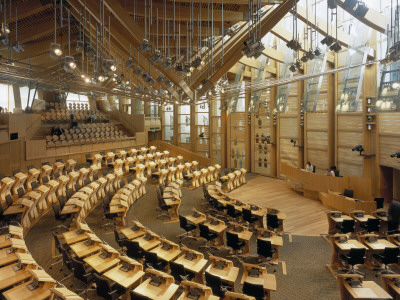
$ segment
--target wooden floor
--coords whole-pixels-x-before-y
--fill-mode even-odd
[[[277,209],[287,214],[287,218],[284,222],[284,228],[285,232],[289,232],[294,235],[315,236],[328,232],[328,224],[326,214],[327,208],[323,207],[320,201],[309,199],[304,197],[300,194],[293,191],[285,181],[263,176],[258,176],[240,187],[229,193],[230,196],[236,199],[262,207],[269,207]]]

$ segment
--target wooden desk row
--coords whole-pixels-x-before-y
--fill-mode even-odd
[[[9,233],[0,236],[0,289],[4,298],[8,300],[13,300],[17,299],[26,300],[33,300],[52,299],[55,295],[62,299],[83,299],[57,282],[43,270],[38,265],[34,259],[29,253],[23,238],[23,228],[16,226],[9,226]]]
[[[400,243],[400,235],[396,235],[388,236],[388,239],[381,239],[378,235],[374,234],[359,235],[358,239],[350,239],[348,235],[344,234],[337,234],[329,236],[332,252],[331,263],[328,267],[332,274],[336,276],[337,271],[341,270],[343,265],[341,263],[340,254],[348,254],[352,248],[365,249],[366,253],[366,258],[363,264],[368,268],[372,268],[376,267],[373,260],[373,254],[382,254],[385,250],[385,248],[394,248],[399,247]]]
[[[366,230],[362,227],[366,225],[369,219],[378,219],[380,227],[378,233],[382,236],[386,236],[388,228],[388,212],[382,208],[377,210],[373,211],[371,215],[367,214],[363,211],[358,210],[354,211],[348,215],[343,213],[340,211],[331,211],[327,212],[328,223],[329,227],[328,230],[329,234],[340,233],[340,228],[342,227],[345,220],[354,220],[355,226],[354,233],[358,234]]]
[[[258,226],[262,228],[264,227],[264,219],[265,215],[269,214],[276,214],[280,225],[281,226],[277,229],[282,232],[284,231],[283,226],[283,222],[286,218],[286,214],[283,213],[276,209],[272,208],[266,208],[264,209],[255,205],[250,204],[239,201],[241,200],[231,198],[226,194],[221,191],[221,184],[217,182],[215,185],[208,185],[207,190],[209,196],[218,201],[218,203],[226,208],[227,205],[231,205],[235,207],[235,211],[242,212],[243,208],[250,210],[252,215],[258,218]]]

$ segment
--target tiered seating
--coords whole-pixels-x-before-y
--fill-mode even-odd
[[[70,125],[60,126],[63,134],[57,135],[50,135],[46,136],[47,147],[52,147],[67,146],[94,143],[110,142],[110,141],[130,139],[130,137],[123,132],[117,125],[110,123],[79,123],[77,128],[70,128]]]
[[[51,299],[55,296],[61,299],[83,299],[56,281],[41,268],[30,254],[23,238],[24,234],[22,227],[10,225],[8,228],[8,234],[0,235],[0,247],[1,257],[0,272],[2,275],[0,283],[0,289],[5,299]]]
[[[70,103],[68,108],[58,103],[54,103],[54,107],[50,108],[50,110],[43,112],[41,118],[43,122],[52,123],[69,122],[71,119],[71,114],[73,114],[73,121],[86,121],[90,120],[90,122],[103,122],[107,120],[106,116],[99,113],[98,109],[90,109],[88,103]]]

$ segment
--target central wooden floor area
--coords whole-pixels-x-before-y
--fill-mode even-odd
[[[240,187],[229,193],[230,196],[241,201],[264,207],[269,207],[277,209],[286,214],[287,218],[284,222],[284,228],[285,232],[289,232],[294,235],[315,236],[328,232],[328,225],[326,213],[329,209],[323,207],[320,201],[310,199],[306,198],[292,190],[288,184],[283,180],[262,176],[258,176]]]

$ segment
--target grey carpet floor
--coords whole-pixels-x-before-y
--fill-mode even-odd
[[[292,242],[289,242],[288,235],[284,234],[284,246],[280,248],[280,259],[286,262],[287,275],[283,275],[281,263],[276,268],[277,291],[272,292],[272,299],[340,299],[339,290],[337,282],[326,267],[331,258],[331,252],[330,245],[321,237],[292,236]],[[26,242],[29,250],[38,263],[56,280],[62,280],[65,276],[72,273],[65,268],[60,272],[61,263],[50,269],[50,265],[57,260],[51,258],[51,229],[61,223],[55,221],[53,212],[51,211],[35,225],[26,237]],[[179,239],[175,236],[185,232],[179,228],[179,223],[172,223],[166,224],[160,219],[156,218],[157,214],[156,185],[150,181],[146,186],[147,194],[136,201],[129,210],[127,218],[127,225],[129,226],[129,220],[136,219],[158,234],[178,243]],[[98,205],[90,214],[86,220],[91,229],[104,241],[117,248],[111,228],[99,228],[105,223],[102,206]],[[184,187],[180,212],[183,215],[191,213],[192,207],[204,212],[206,207],[202,205],[203,199],[201,187],[194,190]],[[63,282],[67,288],[74,290],[81,289],[85,286],[72,276]],[[182,242],[196,251],[203,242],[191,241],[187,239]],[[373,280],[380,283],[375,276],[373,271],[361,269],[366,273],[366,280]],[[255,256],[256,242],[254,236],[250,243],[251,255]],[[229,249],[216,251],[212,251],[214,255],[225,257]],[[241,279],[241,271],[235,286],[236,292],[241,292],[240,277]],[[84,298],[91,299],[100,299],[92,291]],[[257,175],[248,173],[246,177],[249,181]],[[246,262],[256,262],[255,257],[246,258]],[[273,267],[267,266],[268,272],[273,273]],[[240,262],[235,259],[234,264],[240,268]],[[204,251],[207,259],[208,253]]]

